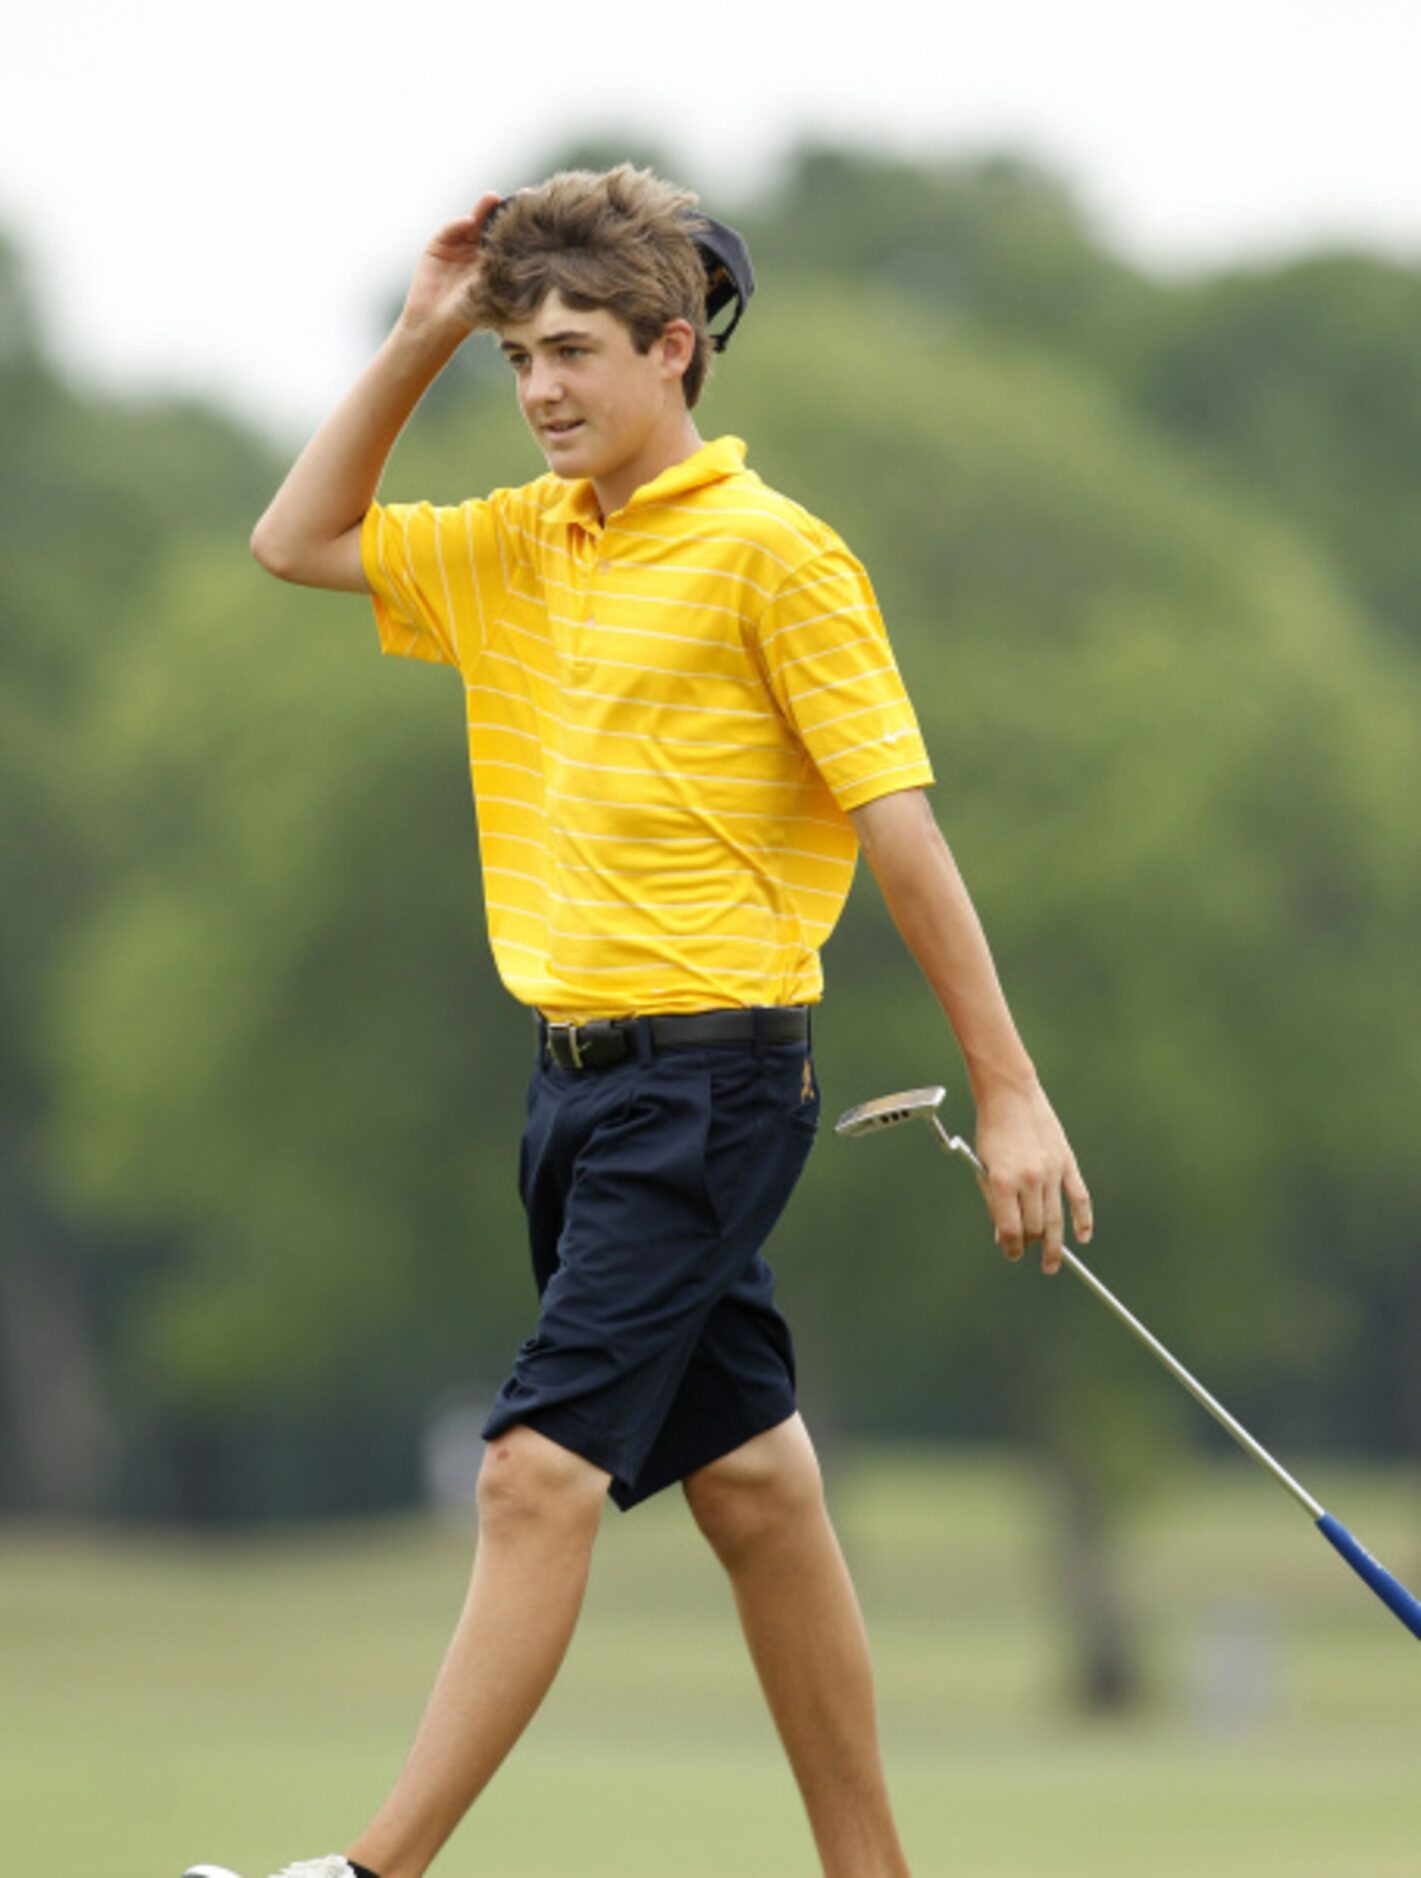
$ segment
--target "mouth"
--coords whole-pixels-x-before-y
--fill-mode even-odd
[[[582,428],[584,420],[555,420],[544,423],[542,429],[544,436],[553,441],[561,441],[573,435]]]

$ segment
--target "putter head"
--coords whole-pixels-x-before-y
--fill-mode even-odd
[[[840,1135],[857,1136],[913,1120],[928,1119],[935,1115],[946,1094],[945,1087],[933,1086],[880,1097],[850,1109],[836,1123],[835,1132]]]
[[[968,1161],[979,1176],[985,1175],[985,1169],[970,1143],[963,1138],[949,1133],[937,1114],[946,1092],[942,1086],[931,1086],[874,1099],[849,1110],[836,1122],[835,1133],[848,1136],[861,1135],[915,1120],[926,1120],[943,1149]]]

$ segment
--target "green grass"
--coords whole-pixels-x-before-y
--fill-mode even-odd
[[[1131,1588],[1145,1637],[1152,1699],[1128,1722],[1090,1725],[1071,1713],[1047,1531],[1026,1475],[998,1461],[897,1454],[831,1466],[832,1498],[874,1639],[890,1773],[917,1878],[1195,1878],[1412,1878],[1421,1864],[1421,1665],[1415,1644],[1287,1502],[1243,1464],[1222,1463],[1154,1500],[1130,1533]],[[463,1590],[471,1536],[419,1520],[203,1543],[15,1526],[0,1531],[0,1739],[7,1869],[34,1878],[175,1878],[190,1857],[219,1858],[258,1878],[286,1859],[339,1847],[380,1800],[402,1756]],[[675,1494],[627,1516],[608,1513],[583,1624],[551,1701],[439,1866],[456,1878],[812,1878],[818,1864],[736,1630],[727,1589]],[[1377,1471],[1319,1469],[1307,1481],[1402,1578],[1421,1578],[1414,1482]]]

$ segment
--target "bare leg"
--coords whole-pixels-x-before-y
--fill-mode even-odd
[[[349,1856],[387,1878],[419,1878],[504,1759],[543,1699],[565,1655],[580,1610],[609,1475],[529,1428],[519,1426],[492,1442],[486,1454],[479,1484],[480,1530],[469,1593],[406,1765],[374,1821],[349,1849]]]
[[[749,1648],[808,1812],[825,1878],[910,1878],[894,1824],[881,1759],[868,1645],[856,1597],[824,1504],[817,1461],[804,1424],[798,1415],[688,1478],[683,1486],[696,1519],[728,1571]]]

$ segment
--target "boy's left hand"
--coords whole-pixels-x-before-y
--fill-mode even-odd
[[[1091,1200],[1070,1145],[1043,1089],[1034,1083],[1027,1087],[994,1093],[978,1100],[977,1152],[987,1171],[980,1181],[998,1243],[1007,1259],[1018,1260],[1032,1244],[1041,1243],[1043,1273],[1052,1274],[1060,1268],[1064,1233],[1063,1189],[1077,1240],[1088,1243],[1092,1230]]]

